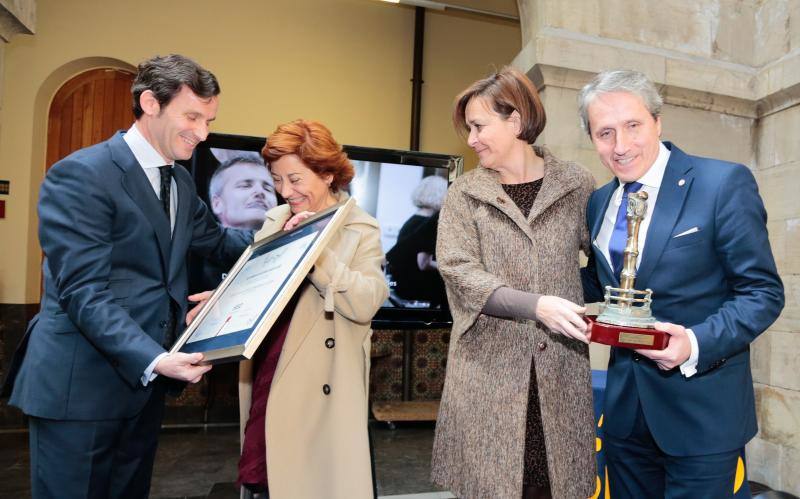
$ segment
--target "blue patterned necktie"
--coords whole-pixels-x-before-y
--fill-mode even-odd
[[[622,199],[618,211],[613,231],[609,243],[608,249],[612,264],[614,275],[619,277],[622,270],[623,260],[623,254],[627,241],[627,215],[628,195],[632,192],[637,192],[641,189],[642,184],[638,182],[632,182],[624,185]]]

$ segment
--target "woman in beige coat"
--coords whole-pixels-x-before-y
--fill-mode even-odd
[[[594,183],[590,174],[576,164],[564,162],[552,156],[547,149],[530,146],[545,126],[544,110],[532,82],[516,70],[506,68],[470,86],[457,100],[454,121],[458,129],[469,133],[468,144],[479,154],[480,166],[457,179],[449,189],[440,217],[437,248],[440,271],[445,281],[454,321],[449,350],[445,384],[437,423],[432,466],[432,479],[462,498],[587,498],[595,490],[594,431],[590,372],[585,324],[582,319],[579,249],[588,250],[584,211]]]
[[[245,361],[240,364],[240,410],[243,435],[243,452],[238,482],[262,494],[267,487],[270,499],[364,499],[373,497],[367,426],[367,405],[371,331],[370,320],[389,294],[381,268],[383,258],[377,221],[357,206],[352,208],[344,224],[316,263],[306,282],[296,293],[283,318],[278,320],[261,348],[260,363]],[[268,211],[264,225],[256,239],[291,228],[307,216],[348,198],[342,190],[353,176],[353,167],[326,127],[316,122],[299,120],[281,126],[270,136],[262,153],[268,163],[275,188],[288,203]]]

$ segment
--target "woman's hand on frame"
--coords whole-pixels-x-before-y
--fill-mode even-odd
[[[284,232],[292,229],[298,225],[303,221],[309,218],[315,214],[315,212],[303,211],[292,216],[285,224],[283,228]]]
[[[539,298],[536,309],[536,316],[538,320],[551,330],[582,342],[588,344],[589,340],[586,335],[587,326],[582,317],[586,310],[585,307],[580,306],[570,301],[556,296],[544,295]]]

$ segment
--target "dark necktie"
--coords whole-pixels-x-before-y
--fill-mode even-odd
[[[172,174],[172,166],[169,165],[159,167],[161,179],[160,186],[160,196],[165,213],[167,217],[167,220],[171,222],[170,211],[170,197]]]
[[[159,167],[161,179],[160,186],[160,196],[164,211],[171,229],[171,221],[170,210],[171,202],[170,198],[172,174],[173,174],[171,164]],[[177,315],[173,301],[171,299],[168,313],[168,317],[165,323],[164,341],[163,345],[168,350],[174,342],[176,338]]]
[[[609,243],[608,249],[612,264],[614,275],[619,277],[622,270],[623,260],[623,254],[627,241],[627,210],[629,193],[633,192],[637,192],[641,189],[642,184],[638,182],[632,182],[624,185],[622,199],[618,211],[613,231]]]

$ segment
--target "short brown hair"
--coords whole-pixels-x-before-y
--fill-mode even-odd
[[[220,93],[220,86],[214,74],[202,67],[194,61],[184,56],[176,54],[171,54],[166,56],[156,56],[139,64],[138,71],[132,86],[133,112],[136,119],[141,118],[144,112],[140,104],[141,94],[147,90],[151,90],[162,109],[168,105],[185,84],[196,96],[206,99],[216,96]]]
[[[347,186],[354,176],[354,169],[350,161],[340,145],[334,139],[329,129],[317,121],[299,119],[279,126],[268,138],[266,144],[262,150],[262,155],[268,164],[286,155],[297,155],[307,167],[320,177],[329,174],[333,176],[331,188],[336,191]]]
[[[456,98],[453,116],[453,123],[458,133],[463,137],[469,133],[469,127],[466,121],[466,107],[470,100],[477,97],[484,97],[491,105],[492,109],[506,120],[515,110],[519,113],[521,120],[521,131],[517,138],[532,145],[545,127],[546,119],[545,111],[535,86],[522,72],[509,65],[483,79],[476,81],[465,90]]]

